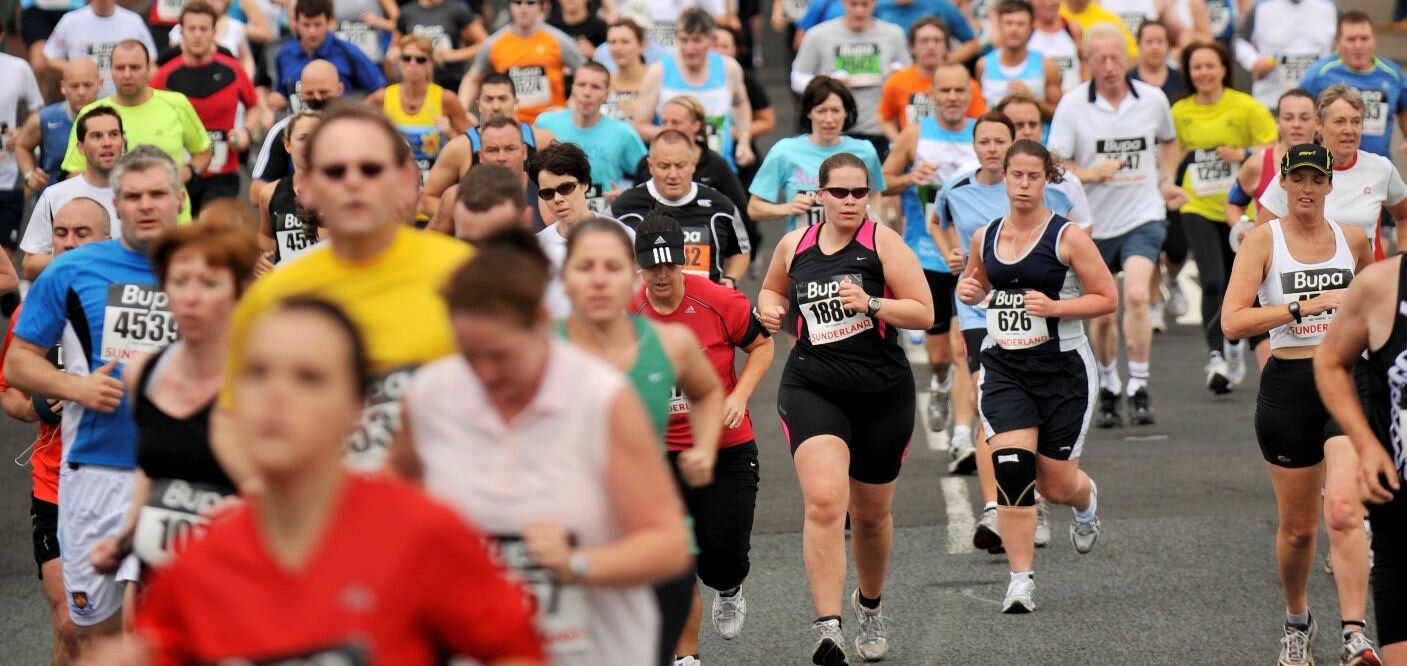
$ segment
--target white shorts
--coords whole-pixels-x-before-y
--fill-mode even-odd
[[[64,585],[71,618],[76,625],[85,627],[98,624],[120,611],[123,603],[123,583],[139,580],[140,564],[134,556],[126,557],[115,575],[99,574],[90,563],[89,552],[95,543],[104,538],[117,535],[122,526],[132,499],[135,471],[130,469],[84,464],[76,467],[65,463],[60,469],[58,531]]]

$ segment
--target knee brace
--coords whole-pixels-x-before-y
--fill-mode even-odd
[[[1014,448],[1004,448],[991,451],[997,490],[997,502],[999,506],[1018,507],[1029,507],[1035,505],[1035,485],[1037,476],[1036,457],[1035,453],[1024,449]]]

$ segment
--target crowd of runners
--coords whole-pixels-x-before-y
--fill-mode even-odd
[[[819,0],[635,0],[289,0],[25,0],[0,25],[22,56],[0,53],[0,309],[8,316],[0,388],[4,412],[38,430],[30,448],[34,558],[53,622],[53,663],[339,663],[652,664],[732,663],[726,649],[700,654],[703,627],[731,640],[745,630],[760,446],[789,446],[805,506],[800,546],[812,602],[810,652],[776,659],[827,665],[922,657],[891,643],[882,596],[894,546],[893,496],[916,429],[949,458],[948,474],[978,476],[983,502],[971,543],[1010,566],[1001,613],[1036,611],[1035,549],[1067,539],[1078,554],[1094,553],[1101,531],[1098,485],[1081,467],[1090,428],[1135,428],[1159,422],[1155,393],[1204,390],[1154,380],[1154,335],[1190,314],[1178,273],[1195,262],[1208,392],[1250,391],[1248,363],[1259,365],[1254,427],[1280,514],[1274,548],[1284,595],[1283,632],[1264,637],[1281,666],[1314,664],[1310,640],[1336,616],[1307,594],[1321,517],[1328,533],[1344,665],[1407,664],[1407,397],[1407,225],[1407,186],[1392,162],[1394,129],[1407,126],[1407,78],[1377,51],[1374,19],[1326,0]],[[775,408],[751,399],[777,356],[785,357],[775,407],[785,442],[759,441],[752,422]],[[785,40],[790,90],[760,84],[761,43]],[[794,98],[796,118],[779,118],[768,95]]]

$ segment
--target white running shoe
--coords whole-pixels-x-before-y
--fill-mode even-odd
[[[719,635],[726,640],[731,640],[739,634],[745,622],[747,611],[747,603],[740,586],[735,596],[725,597],[720,594],[715,596],[711,611],[712,624]]]
[[[1034,545],[1037,547],[1046,547],[1050,541],[1051,535],[1048,516],[1050,508],[1048,502],[1042,498],[1037,501],[1037,521],[1034,536]]]
[[[1235,343],[1224,342],[1224,357],[1229,371],[1227,377],[1233,385],[1238,385],[1245,379],[1246,371],[1246,354],[1248,345],[1244,339]]]
[[[836,619],[813,622],[812,629],[818,636],[811,658],[812,665],[820,666],[844,666],[846,662],[845,645],[840,620]]]
[[[947,381],[940,383],[936,381],[936,377],[932,378],[929,388],[929,400],[926,412],[928,428],[934,432],[945,431],[948,427],[950,412],[951,374]]]
[[[984,510],[976,526],[973,537],[973,544],[974,548],[996,554],[1005,552],[998,529],[997,518],[997,510],[993,508]]]
[[[948,474],[955,474],[970,475],[976,472],[976,451],[970,435],[960,438],[954,438],[949,449],[949,453],[951,460],[948,467]]]
[[[1070,540],[1079,554],[1086,554],[1090,552],[1098,538],[1100,530],[1100,521],[1097,515],[1091,520],[1087,522],[1078,520],[1078,512],[1076,512],[1076,518],[1070,525]],[[1090,495],[1092,503],[1097,504],[1097,487],[1091,479]]]
[[[1036,608],[1034,600],[1034,579],[1030,576],[1013,576],[1010,580],[1001,612],[1005,614],[1021,614],[1033,612]]]
[[[688,655],[690,656],[678,657],[674,660],[674,666],[701,666],[701,661],[696,655]]]
[[[1152,330],[1156,333],[1162,333],[1167,331],[1167,325],[1165,315],[1165,305],[1163,302],[1155,303],[1150,306],[1149,314]]]
[[[1223,395],[1231,392],[1233,383],[1230,378],[1231,372],[1220,351],[1211,351],[1208,355],[1208,360],[1204,368],[1206,375],[1206,387],[1216,395]]]
[[[905,329],[904,332],[909,344],[916,347],[922,347],[925,343],[925,331],[921,330]]]
[[[1175,318],[1181,317],[1188,313],[1188,302],[1183,292],[1179,283],[1176,279],[1165,279],[1164,283],[1167,290],[1166,307],[1167,314]]]
[[[1314,666],[1315,662],[1311,648],[1312,641],[1317,633],[1317,624],[1311,616],[1309,628],[1303,630],[1290,625],[1284,625],[1284,635],[1281,640],[1282,645],[1277,666]]]
[[[1343,645],[1340,656],[1340,666],[1381,666],[1382,662],[1372,641],[1365,636],[1362,631],[1352,631]]]
[[[860,604],[858,587],[852,595],[852,601],[859,624],[859,633],[854,641],[857,652],[863,661],[880,661],[887,655],[888,649],[885,626],[887,619],[882,614],[880,609],[869,610]]]

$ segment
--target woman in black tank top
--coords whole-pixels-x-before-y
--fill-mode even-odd
[[[304,144],[318,125],[322,114],[314,111],[302,111],[289,120],[283,136],[285,144],[293,162],[293,172],[263,190],[260,197],[260,248],[266,253],[258,268],[259,275],[271,269],[274,265],[299,255],[311,248],[318,240],[316,212],[300,205],[294,186],[294,174],[307,168]]]
[[[933,325],[932,297],[918,259],[898,234],[865,216],[871,177],[860,158],[841,152],[828,158],[819,168],[820,200],[826,210],[822,224],[792,231],[779,242],[757,301],[762,320],[772,333],[785,326],[798,335],[779,388],[778,409],[790,444],[806,507],[803,544],[817,617],[813,627],[817,640],[811,659],[816,664],[844,664],[846,655],[841,623],[846,566],[844,525],[848,506],[860,588],[853,595],[860,626],[855,646],[865,660],[881,659],[888,650],[879,604],[893,538],[890,509],[895,483],[914,424],[915,390],[911,369],[898,342],[895,328],[926,329]],[[797,313],[788,320],[788,305]]]
[[[217,462],[209,441],[209,415],[224,377],[230,315],[240,295],[252,278],[259,251],[255,235],[243,228],[217,220],[167,231],[152,248],[153,266],[182,339],[147,356],[134,359],[124,369],[124,379],[132,391],[132,403],[138,430],[136,448],[138,467],[130,512],[119,535],[97,543],[89,555],[98,570],[114,570],[127,555],[134,552],[146,566],[158,565],[200,533],[206,521],[203,513],[236,493],[236,485]]]

